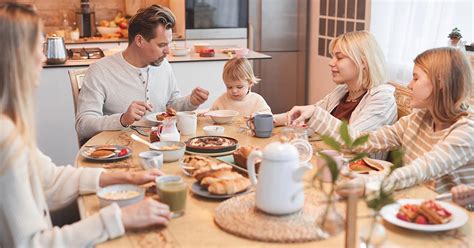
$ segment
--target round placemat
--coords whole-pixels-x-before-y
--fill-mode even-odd
[[[313,191],[305,191],[305,203],[302,210],[293,214],[281,216],[270,215],[258,210],[255,206],[255,193],[251,193],[229,199],[223,202],[215,209],[214,218],[218,226],[225,231],[235,235],[250,239],[268,242],[275,242],[288,243],[305,242],[325,239],[328,237],[326,233],[317,228],[316,221],[323,213],[325,209],[325,198],[323,194]],[[342,216],[344,216],[345,207],[341,204],[336,204],[336,211]]]

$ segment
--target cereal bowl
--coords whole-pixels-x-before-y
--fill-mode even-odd
[[[151,144],[150,149],[162,152],[163,154],[163,161],[166,162],[173,162],[178,160],[182,157],[184,156],[185,148],[186,144],[182,142],[170,141],[162,141],[158,142],[155,142]]]
[[[144,198],[145,189],[133,184],[115,184],[102,188],[96,193],[99,199],[100,204],[101,208],[107,206],[115,202],[121,207],[127,206],[136,203],[140,201]]]
[[[230,110],[214,110],[216,111],[211,111],[207,113],[208,117],[209,115],[213,121],[218,124],[226,124],[232,122],[233,118],[238,115],[239,115],[239,112],[238,111]]]

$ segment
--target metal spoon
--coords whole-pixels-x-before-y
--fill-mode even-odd
[[[132,139],[147,146],[151,149],[159,149],[159,148],[155,146],[151,143],[143,139],[135,134],[132,134],[130,135]]]

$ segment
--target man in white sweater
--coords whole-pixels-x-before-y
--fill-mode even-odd
[[[139,120],[148,112],[165,111],[166,105],[170,105],[177,110],[194,110],[207,100],[209,92],[198,87],[188,96],[182,97],[179,90],[171,67],[166,57],[169,52],[169,45],[172,40],[172,28],[175,24],[175,15],[167,8],[156,5],[153,5],[145,9],[141,10],[129,21],[129,44],[126,50],[103,59],[91,65],[84,79],[83,85],[79,95],[78,109],[76,117],[76,129],[80,140],[88,139],[97,133],[106,130],[119,130],[130,125]]]

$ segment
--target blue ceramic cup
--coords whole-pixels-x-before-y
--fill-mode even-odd
[[[247,121],[247,125],[253,132],[256,137],[263,138],[267,138],[271,136],[272,134],[273,129],[274,125],[273,120],[273,116],[270,114],[256,114],[256,115]]]

